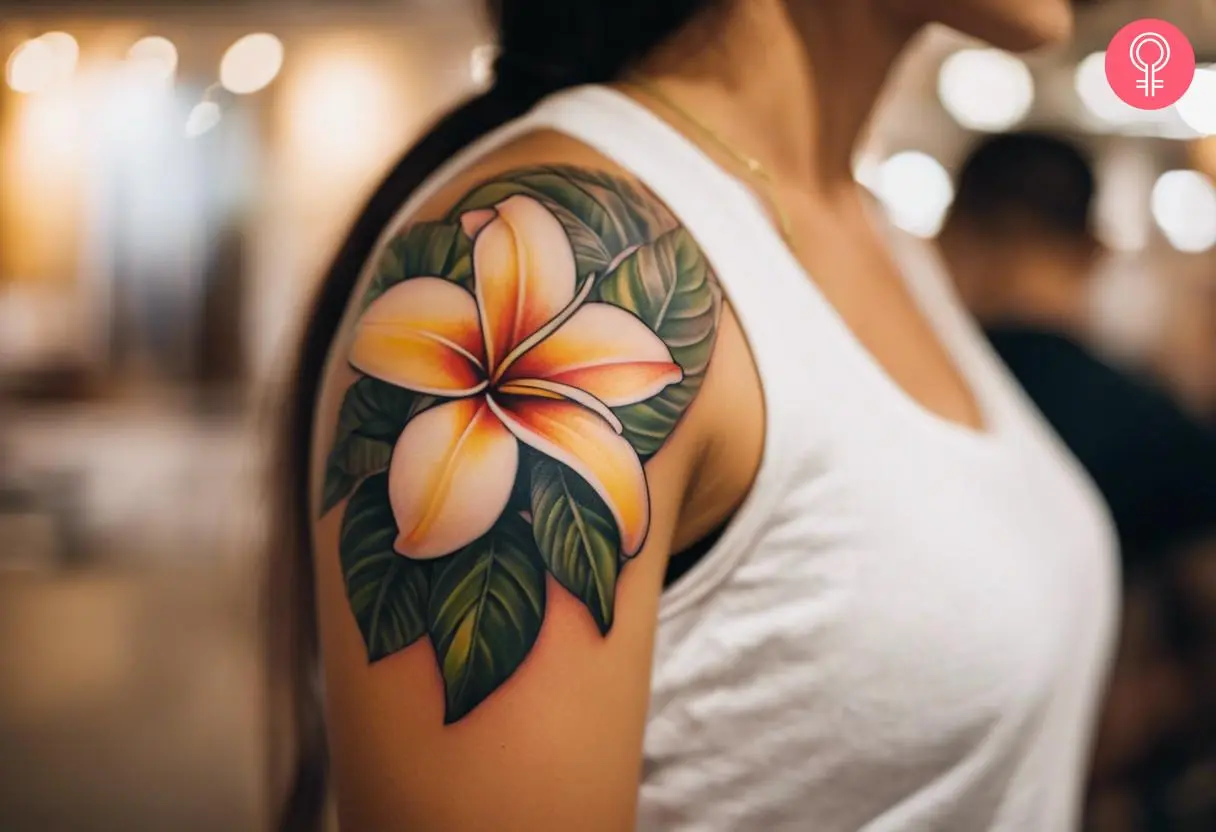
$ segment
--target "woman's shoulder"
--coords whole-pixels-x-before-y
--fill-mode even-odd
[[[388,372],[377,363],[403,358],[376,355],[367,338],[385,316],[398,317],[404,304],[434,307],[433,313],[454,314],[451,303],[475,312],[479,336],[462,345],[477,361],[506,362],[509,341],[519,350],[553,330],[571,331],[567,317],[611,323],[613,338],[652,336],[639,356],[618,355],[599,372],[617,383],[630,373],[659,372],[653,361],[659,354],[679,367],[679,380],[656,388],[645,408],[625,399],[650,391],[600,392],[610,420],[648,458],[663,446],[699,390],[716,345],[723,304],[721,288],[697,241],[660,199],[638,178],[581,142],[553,131],[537,131],[515,138],[474,158],[441,168],[409,198],[398,194],[396,214],[380,231],[372,254],[366,261],[329,354],[328,388]],[[331,491],[327,504],[338,498],[339,489]],[[620,351],[626,344],[600,344]],[[593,361],[588,355],[571,361]]]
[[[469,786],[502,799],[494,805],[525,826],[578,818],[595,802],[626,822],[631,818],[658,596],[706,429],[691,409],[703,386],[717,339],[722,302],[716,283],[695,241],[643,184],[589,150],[559,136],[539,134],[518,139],[427,185],[422,199],[404,208],[380,237],[334,344],[318,407],[314,461],[316,558],[324,649],[335,731],[347,738],[334,762],[350,781],[389,765],[395,789],[363,795],[359,812],[378,819],[410,817],[427,826],[492,826],[496,812],[450,801],[441,785],[458,771]],[[530,788],[558,778],[584,784],[552,806],[527,797]]]

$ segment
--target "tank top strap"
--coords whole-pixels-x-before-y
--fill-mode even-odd
[[[604,86],[584,86],[551,96],[510,127],[511,134],[551,129],[583,143],[633,174],[673,212],[696,240],[715,273],[746,338],[765,394],[765,441],[760,467],[747,498],[713,549],[664,593],[659,618],[673,617],[709,593],[747,553],[762,527],[775,509],[792,474],[790,450],[799,444],[799,433],[806,433],[805,416],[815,411],[803,399],[808,379],[786,349],[784,328],[773,323],[789,317],[790,297],[799,298],[800,287],[786,284],[798,278],[778,259],[785,251],[769,223],[754,195],[666,122],[623,94]]]

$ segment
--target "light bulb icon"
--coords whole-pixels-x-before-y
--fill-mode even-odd
[[[1164,82],[1157,74],[1168,65],[1171,55],[1170,45],[1166,38],[1155,32],[1149,31],[1140,34],[1132,40],[1129,50],[1129,57],[1134,67],[1141,72],[1142,77],[1136,81],[1136,87],[1143,92],[1146,97],[1152,98],[1164,86]],[[1153,60],[1146,60],[1143,54],[1145,46],[1155,47],[1156,55]],[[1152,56],[1152,50],[1148,53]]]

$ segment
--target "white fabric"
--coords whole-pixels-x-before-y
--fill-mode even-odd
[[[561,94],[454,160],[449,169],[527,130],[550,128],[579,139],[637,175],[674,211],[707,253],[747,337],[766,395],[766,443],[761,468],[748,498],[715,548],[662,598],[640,790],[639,830],[807,831],[1061,832],[1075,828],[1094,712],[1110,647],[1116,608],[1113,533],[1095,491],[988,350],[923,244],[902,242],[909,284],[981,403],[990,430],[979,433],[938,418],[906,395],[861,346],[782,243],[751,193],[647,109],[604,87],[586,87]]]
[[[549,100],[526,121],[577,137],[634,173],[670,206],[699,242],[717,273],[750,343],[766,396],[767,446],[753,490],[721,541],[662,601],[638,824],[643,830],[894,830],[1054,832],[1075,829],[1095,707],[1111,643],[1116,605],[1113,533],[1093,487],[1022,396],[960,308],[925,245],[905,241],[899,255],[915,295],[980,400],[990,430],[979,433],[938,418],[909,398],[860,345],[776,235],[750,192],[649,111],[605,88],[581,88]]]

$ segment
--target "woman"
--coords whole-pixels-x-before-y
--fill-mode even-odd
[[[299,690],[310,691],[317,633],[323,661],[327,739],[343,828],[440,830],[805,829],[1061,830],[1072,828],[1114,612],[1110,528],[1091,487],[1017,393],[938,281],[903,280],[850,175],[853,146],[892,63],[918,30],[934,19],[1014,50],[1065,38],[1071,24],[1065,0],[767,0],[501,1],[495,9],[502,51],[496,87],[447,118],[398,166],[362,216],[322,292],[305,344],[291,428],[285,493],[295,536],[279,552],[315,552],[315,632],[310,558],[272,577],[272,598],[299,600],[292,664]],[[302,766],[286,828],[305,829],[320,792],[319,766]],[[306,761],[319,759],[320,723],[306,707],[295,713]]]

